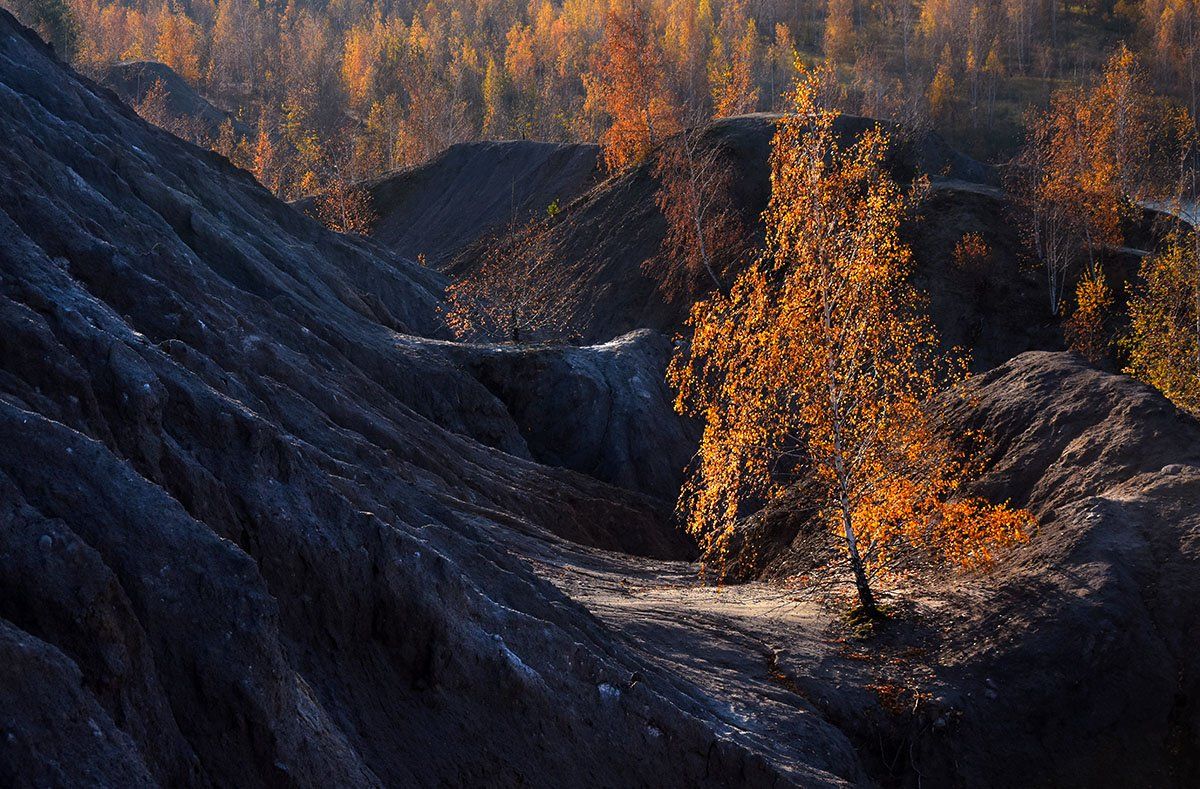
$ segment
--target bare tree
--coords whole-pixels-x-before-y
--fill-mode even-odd
[[[711,288],[721,291],[726,287],[723,277],[744,243],[745,232],[731,195],[734,173],[726,155],[712,139],[707,139],[702,127],[691,127],[671,138],[660,150],[653,172],[661,184],[655,200],[667,221],[661,255],[646,262],[647,273],[659,281],[660,290],[671,300],[701,295]]]
[[[575,328],[582,302],[580,286],[575,271],[555,257],[549,241],[549,219],[535,219],[522,226],[516,226],[495,238],[482,255],[478,266],[468,274],[452,283],[447,290],[448,305],[444,313],[447,324],[460,340],[478,341],[527,342],[568,338]]]

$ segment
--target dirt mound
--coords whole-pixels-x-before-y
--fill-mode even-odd
[[[389,248],[413,260],[422,254],[431,266],[440,267],[468,245],[496,230],[546,215],[552,204],[562,207],[595,184],[601,178],[598,169],[599,148],[595,145],[550,143],[521,140],[462,143],[454,145],[427,163],[364,183],[378,217],[371,234]],[[304,199],[297,204],[302,210],[311,211],[312,199]]]
[[[115,92],[124,101],[131,106],[139,105],[157,82],[161,82],[165,90],[165,109],[172,117],[182,119],[198,134],[216,140],[220,133],[220,128],[227,120],[232,124],[236,134],[240,137],[251,136],[250,128],[225,111],[212,104],[191,87],[183,78],[167,65],[153,61],[128,61],[111,65],[101,77],[101,83]]]
[[[648,327],[670,335],[679,330],[693,298],[667,300],[660,291],[658,280],[644,269],[660,255],[665,223],[654,201],[658,186],[652,161],[601,183],[562,210],[547,241],[557,261],[577,272],[587,296],[579,318],[579,330],[587,342],[602,341],[639,328]],[[743,224],[756,244],[761,236],[760,216],[770,197],[768,155],[778,115],[755,114],[716,121],[703,131],[702,144],[717,148],[734,173],[732,202],[739,208]],[[918,173],[927,173],[952,183],[971,182],[984,185],[994,180],[992,170],[953,151],[936,133],[913,137],[893,125],[896,141],[888,164],[899,179],[908,180]],[[452,276],[466,276],[482,261],[487,239],[465,249],[441,268]],[[838,122],[838,132],[847,140],[858,135],[876,121],[845,115]]]
[[[558,785],[839,784],[858,776],[836,737],[815,751],[840,754],[841,779],[783,745],[769,747],[720,719],[710,691],[667,673],[626,646],[575,603],[533,574],[519,555],[563,550],[555,534],[665,556],[674,550],[656,504],[575,473],[537,465],[452,433],[452,419],[475,424],[474,410],[511,420],[500,401],[472,378],[405,342],[403,331],[436,336],[437,278],[368,242],[332,235],[279,202],[226,162],[147,126],[98,87],[69,73],[34,37],[0,12],[0,246],[0,653],[0,783],[7,785],[300,785],[553,784]]]
[[[856,742],[882,741],[898,750],[890,781],[904,786],[951,776],[970,786],[1194,786],[1200,777],[1200,669],[1195,650],[1200,631],[1200,424],[1140,383],[1090,367],[1072,353],[1026,353],[971,381],[954,414],[955,428],[981,430],[989,439],[991,457],[977,490],[992,499],[1029,507],[1039,519],[1038,531],[989,575],[933,578],[901,591],[916,603],[880,635],[856,648],[866,654],[893,654],[893,668],[855,671],[859,685],[893,689],[911,707],[881,724],[877,710],[815,676],[805,647],[779,657],[782,671],[802,679],[802,690]],[[796,572],[813,543],[803,524],[804,502],[801,496],[765,513],[753,525],[771,536],[766,575]]]
[[[643,329],[602,345],[576,348],[568,346],[442,345],[455,361],[502,401],[523,436],[531,457],[542,463],[572,469],[622,487],[651,494],[673,505],[682,481],[682,474],[698,444],[698,428],[676,416],[663,372],[674,349],[665,336]]]
[[[972,720],[960,743],[951,738],[941,761],[993,777],[984,785],[1050,784],[1191,786],[1200,781],[1200,670],[1196,658],[1200,621],[1200,425],[1149,388],[1127,378],[1100,372],[1070,354],[1027,353],[972,383],[969,402],[961,404],[960,425],[984,431],[993,445],[991,466],[978,488],[985,494],[1030,507],[1039,517],[1040,531],[976,595],[949,599],[946,682],[956,682],[954,696]],[[1040,764],[1024,757],[1039,751],[1053,756]],[[984,744],[987,731],[1007,733]],[[967,670],[961,682],[954,669]]]

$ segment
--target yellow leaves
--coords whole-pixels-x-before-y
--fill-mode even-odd
[[[943,523],[937,531],[938,540],[930,547],[947,562],[966,570],[985,570],[993,564],[999,551],[1027,541],[1036,527],[1036,520],[1028,510],[1012,508],[1009,504],[995,505],[977,497],[947,501],[940,509],[939,514]]]
[[[1106,358],[1111,343],[1106,325],[1113,302],[1113,297],[1101,269],[1097,266],[1086,271],[1077,284],[1075,310],[1063,328],[1069,347],[1093,363],[1098,363]]]
[[[713,33],[708,66],[709,85],[712,97],[714,118],[731,116],[753,111],[758,103],[759,91],[754,82],[753,68],[757,57],[758,33],[755,22],[749,15],[744,0],[729,0],[722,9],[720,28]]]
[[[1129,301],[1130,334],[1126,342],[1129,355],[1128,373],[1155,387],[1182,409],[1200,416],[1200,252],[1196,230],[1173,233],[1163,250],[1143,261],[1139,275],[1144,283]]]
[[[678,504],[686,525],[713,557],[719,558],[746,507],[768,503],[801,479],[814,491],[816,508],[864,575],[893,566],[899,553],[912,550],[967,566],[982,566],[999,550],[1019,540],[1031,518],[1027,514],[961,497],[960,486],[975,462],[946,435],[940,418],[941,390],[965,372],[964,361],[940,353],[932,324],[920,311],[924,298],[908,283],[912,254],[898,237],[907,206],[904,193],[882,166],[890,142],[881,128],[870,129],[849,145],[839,144],[835,115],[817,103],[824,75],[806,71],[791,96],[794,112],[781,119],[771,153],[772,195],[766,214],[767,248],[762,258],[739,276],[729,292],[696,305],[691,315],[692,341],[672,362],[669,378],[678,391],[678,410],[706,420],[696,465]]]

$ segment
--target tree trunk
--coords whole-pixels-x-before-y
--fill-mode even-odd
[[[843,526],[847,544],[850,565],[854,576],[856,589],[862,613],[872,619],[882,619],[883,615],[878,608],[866,574],[865,567],[858,549],[856,537],[848,509],[843,506]]]

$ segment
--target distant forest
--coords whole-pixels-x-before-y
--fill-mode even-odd
[[[190,136],[256,173],[262,182],[286,198],[421,163],[454,143],[484,138],[595,141],[622,134],[622,111],[635,111],[662,133],[714,117],[778,109],[799,63],[832,65],[831,103],[843,111],[932,126],[966,152],[991,161],[1006,159],[1020,146],[1028,108],[1045,108],[1056,88],[1094,82],[1115,46],[1124,41],[1146,67],[1157,93],[1174,98],[1196,116],[1200,0],[1115,0],[1078,4],[1047,0],[597,0],[479,0],[280,2],[272,0],[0,0],[51,40],[83,72],[98,76],[114,62],[160,60],[239,121],[214,136],[197,131]]]

